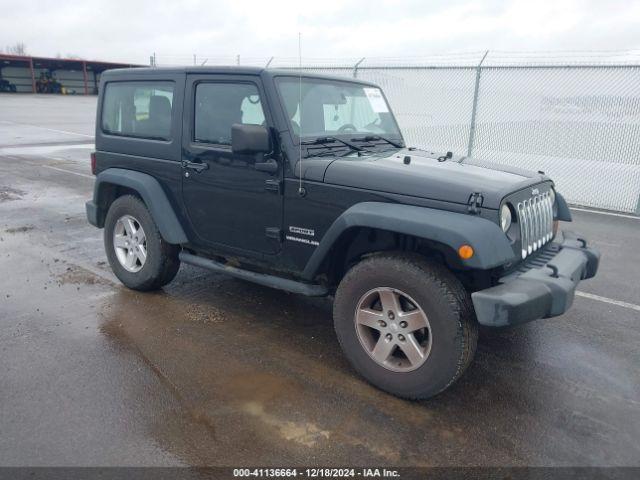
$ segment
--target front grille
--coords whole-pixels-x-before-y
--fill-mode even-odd
[[[521,254],[523,259],[530,255],[536,251],[551,240],[553,236],[553,207],[550,192],[546,192],[541,194],[535,195],[528,199],[522,201],[517,204],[518,216],[518,220],[520,224]]]

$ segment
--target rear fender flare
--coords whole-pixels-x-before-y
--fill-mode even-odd
[[[164,240],[172,244],[187,244],[187,238],[180,222],[160,183],[150,175],[140,172],[116,168],[109,168],[99,173],[96,178],[93,201],[99,211],[97,223],[99,227],[103,227],[107,209],[106,191],[109,185],[113,185],[126,187],[137,192],[145,203]]]

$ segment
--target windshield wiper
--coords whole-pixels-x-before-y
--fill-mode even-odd
[[[369,142],[379,140],[383,141],[397,148],[404,148],[404,144],[391,140],[383,136],[377,135],[369,135],[364,137],[352,138],[351,141],[356,141]]]
[[[363,148],[356,145],[348,141],[344,140],[334,137],[326,136],[328,137],[319,137],[313,140],[305,141],[302,142],[303,145],[314,145],[331,143],[338,142],[343,144],[347,146],[353,150],[359,152],[364,150]]]
[[[307,152],[306,158],[317,157],[326,157],[330,156],[337,157],[344,157],[354,152],[350,149],[346,150],[341,146],[339,150],[331,149],[331,147],[322,147],[317,151],[311,152]],[[358,156],[362,153],[358,152]]]

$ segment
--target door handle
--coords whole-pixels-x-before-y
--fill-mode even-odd
[[[197,162],[183,161],[182,164],[183,168],[193,170],[199,173],[209,168],[209,164],[201,162]]]
[[[264,162],[256,162],[254,166],[254,168],[258,171],[270,173],[277,173],[278,169],[278,164],[275,160],[271,159],[268,160]]]

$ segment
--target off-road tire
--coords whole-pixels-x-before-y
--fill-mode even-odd
[[[458,279],[442,265],[429,262],[423,256],[401,253],[385,253],[366,258],[351,268],[341,281],[335,296],[333,312],[335,330],[342,349],[355,370],[376,387],[400,397],[411,399],[424,399],[432,397],[449,387],[461,376],[473,359],[477,345],[478,327],[470,296]],[[356,309],[360,300],[365,293],[380,287],[388,287],[405,292],[418,303],[426,315],[432,332],[432,341],[430,353],[422,365],[412,371],[404,372],[391,371],[375,361],[364,348],[358,337],[355,318]]]
[[[178,257],[179,247],[168,243],[163,239],[151,215],[143,201],[134,195],[125,195],[116,199],[111,205],[107,213],[104,228],[104,241],[105,249],[109,263],[116,277],[126,286],[131,289],[141,291],[148,291],[155,290],[171,282],[179,270],[180,262]],[[125,215],[129,215],[137,219],[144,230],[146,238],[147,258],[141,270],[135,273],[126,270],[121,264],[116,255],[113,243],[115,225],[118,219]]]

